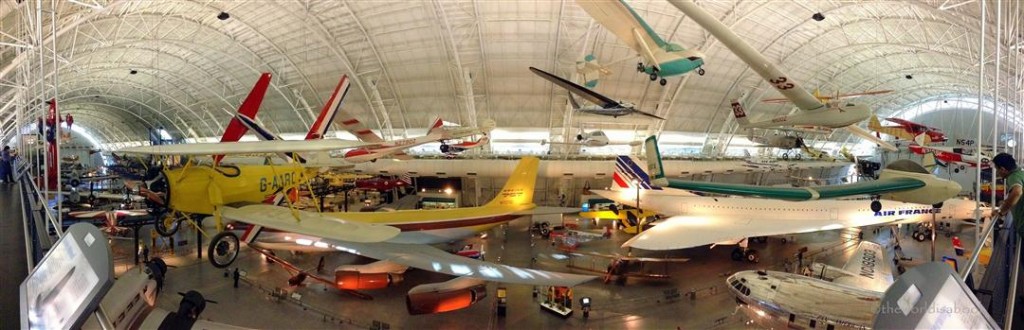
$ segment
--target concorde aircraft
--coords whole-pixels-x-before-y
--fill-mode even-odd
[[[904,222],[931,221],[933,214],[937,221],[949,222],[974,219],[975,202],[961,199],[947,199],[941,208],[911,203],[886,203],[886,209],[871,211],[862,200],[840,200],[782,201],[756,198],[699,196],[688,191],[653,185],[651,176],[627,156],[618,156],[611,190],[591,190],[591,192],[624,205],[669,216],[651,229],[644,231],[628,241],[622,246],[650,250],[674,250],[711,244],[720,245],[738,245],[731,254],[734,260],[758,261],[757,251],[747,248],[747,238],[779,235]]]

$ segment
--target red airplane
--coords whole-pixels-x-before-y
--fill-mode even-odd
[[[876,132],[876,135],[885,134],[894,136],[898,139],[909,140],[913,140],[919,135],[924,134],[928,137],[930,142],[934,142],[939,143],[947,141],[947,137],[940,129],[897,118],[886,118],[887,121],[898,124],[898,126],[882,126],[877,117],[873,115],[870,120],[868,128],[872,131]]]
[[[966,166],[974,167],[978,167],[978,157],[974,150],[956,147],[941,147],[925,146],[918,144],[910,144],[909,150],[917,154],[933,153],[936,160],[942,163],[957,163],[964,164],[952,170],[957,173],[961,170],[966,169]],[[981,168],[985,169],[990,168],[991,158],[982,153],[981,162]]]
[[[377,178],[361,180],[357,180],[355,183],[356,188],[362,189],[382,191],[386,191],[397,188],[411,185],[411,179],[407,177],[401,177],[399,178]]]

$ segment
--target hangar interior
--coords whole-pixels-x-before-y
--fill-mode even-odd
[[[760,2],[671,0],[480,1],[476,0],[372,1],[17,0],[0,2],[0,191],[4,276],[21,284],[4,286],[0,327],[43,328],[644,328],[1015,328],[1023,323],[1019,213],[1024,173],[1014,169],[1024,147],[1021,2],[977,0]],[[968,313],[946,312],[952,305],[972,307]]]

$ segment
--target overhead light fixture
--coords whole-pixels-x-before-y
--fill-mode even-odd
[[[823,21],[825,18],[825,17],[822,13],[818,12],[812,15],[812,19],[819,22]]]
[[[914,78],[913,77],[913,76],[909,74],[908,73],[905,77],[907,79],[909,80]]]
[[[132,75],[134,75],[138,73],[138,71],[134,69],[130,69],[129,73]]]
[[[226,20],[230,18],[230,14],[226,12],[220,12],[217,16],[218,19],[224,21],[222,20]]]

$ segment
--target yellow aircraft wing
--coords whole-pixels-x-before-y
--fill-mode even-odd
[[[224,218],[278,230],[319,237],[327,237],[341,241],[368,243],[385,241],[395,237],[401,232],[398,228],[382,225],[376,225],[346,221],[312,212],[291,209],[284,207],[262,204],[244,206],[240,208],[224,207],[222,214]]]
[[[238,142],[208,143],[180,144],[131,147],[118,150],[123,153],[162,155],[202,155],[225,154],[273,153],[286,152],[319,152],[376,145],[375,143],[330,139],[332,140],[285,140]]]

